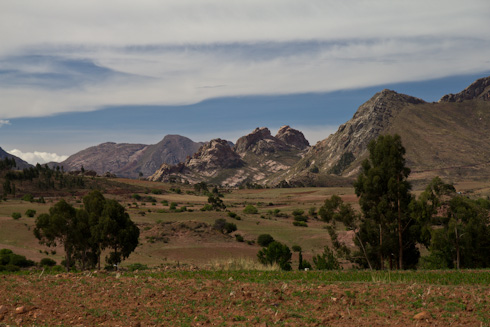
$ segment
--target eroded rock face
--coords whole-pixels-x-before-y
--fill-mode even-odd
[[[202,146],[192,157],[188,157],[185,162],[174,165],[163,164],[153,175],[149,177],[149,180],[154,181],[168,181],[171,175],[177,176],[182,180],[186,180],[190,182],[196,182],[195,177],[200,175],[210,177],[215,175],[223,169],[239,168],[244,165],[244,163],[238,154],[234,152],[230,146],[228,141],[220,139],[214,139]]]
[[[243,155],[249,152],[260,155],[261,154],[269,153],[273,153],[279,151],[285,151],[289,150],[290,146],[275,137],[272,136],[270,130],[265,127],[257,128],[251,133],[238,139],[234,147],[234,151],[239,154]]]
[[[239,155],[233,151],[229,145],[228,141],[220,139],[214,139],[200,148],[191,158],[186,161],[186,167],[193,169],[202,170],[224,168],[238,168],[242,166],[243,162]]]
[[[297,148],[303,150],[309,147],[309,143],[304,136],[302,132],[292,128],[287,125],[281,127],[275,137],[282,141],[286,144]]]
[[[448,94],[443,96],[438,102],[461,102],[467,100],[479,99],[486,101],[490,101],[490,77],[486,77],[477,80],[464,90],[457,94]]]

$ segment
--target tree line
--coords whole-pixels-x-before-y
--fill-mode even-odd
[[[38,216],[35,223],[34,234],[40,243],[49,247],[63,245],[65,256],[65,266],[67,270],[77,267],[83,270],[97,267],[100,269],[102,252],[106,249],[111,249],[106,257],[107,264],[116,265],[129,256],[137,247],[140,233],[139,229],[132,221],[122,205],[115,200],[105,198],[100,191],[94,190],[83,198],[83,209],[76,209],[63,199],[49,209],[49,214],[42,214]]]

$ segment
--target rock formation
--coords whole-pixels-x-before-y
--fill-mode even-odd
[[[477,80],[461,92],[457,94],[449,94],[442,97],[438,102],[461,102],[467,100],[479,99],[486,101],[490,101],[490,77],[486,77]]]

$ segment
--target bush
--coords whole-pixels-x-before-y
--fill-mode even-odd
[[[13,213],[12,213],[11,217],[16,220],[21,218],[21,216],[22,218],[21,213],[15,212]]]
[[[294,226],[301,227],[308,227],[307,223],[303,221],[294,221],[293,224]]]
[[[215,222],[213,226],[213,228],[223,233],[229,234],[237,230],[237,228],[236,224],[232,223],[226,222],[226,220],[222,218],[218,218],[220,219],[216,219]]]
[[[170,206],[169,209],[171,210],[175,210],[177,207],[178,203],[174,202],[172,202],[171,204],[170,202]]]
[[[277,263],[281,269],[287,271],[291,270],[291,257],[292,255],[290,249],[285,245],[276,241],[272,241],[267,247],[259,251],[257,255],[259,262],[265,265],[272,265],[275,263]]]
[[[301,215],[302,216],[295,216],[294,219],[295,221],[302,222],[307,222],[308,220],[309,219],[305,216]]]
[[[28,209],[25,213],[25,215],[28,217],[32,217],[30,218],[34,217],[35,213],[36,215],[36,210],[30,209]]]
[[[13,253],[11,250],[7,249],[4,249],[0,250],[0,265],[7,267],[6,270],[11,271],[8,267],[9,266],[24,267],[29,267],[34,265],[35,263],[31,260],[26,259],[26,257],[24,256]]]
[[[258,209],[254,206],[252,205],[248,205],[244,208],[243,212],[246,214],[256,214],[258,213]]]
[[[266,247],[275,240],[274,239],[270,234],[260,234],[257,239],[257,243],[261,246]]]
[[[162,200],[161,202],[163,206],[168,206],[169,204],[167,200]]]
[[[145,270],[149,269],[148,266],[140,263],[136,263],[128,265],[128,270],[132,272],[138,270]]]
[[[56,265],[56,261],[50,258],[43,258],[42,260],[41,258],[40,264],[41,266],[45,266],[52,267]]]
[[[213,210],[213,206],[210,204],[206,204],[203,206],[204,207],[199,210],[203,211],[211,211]]]
[[[23,201],[32,202],[34,201],[34,198],[32,194],[25,194],[22,198]]]
[[[158,189],[152,189],[151,192],[153,194],[158,194],[156,195],[161,194],[162,194],[162,190]]]
[[[138,194],[133,194],[132,197],[133,198],[138,201],[141,200],[142,197]]]
[[[239,234],[235,234],[236,241],[239,242],[244,242],[244,240],[243,236]]]
[[[237,228],[236,224],[232,223],[229,223],[227,222],[224,227],[224,229],[225,233],[229,234],[237,230]]]
[[[318,255],[313,257],[313,261],[316,267],[316,269],[321,270],[338,270],[340,269],[340,265],[332,250],[330,248],[326,247],[325,246],[324,251],[321,255]]]

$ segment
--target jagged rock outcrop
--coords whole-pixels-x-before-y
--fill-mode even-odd
[[[33,167],[32,165],[23,160],[18,157],[11,154],[5,151],[1,148],[0,149],[0,159],[4,159],[6,158],[13,159],[11,158],[15,159],[16,165],[15,169],[21,170],[26,168]]]
[[[486,77],[477,80],[468,87],[459,93],[455,94],[448,94],[443,96],[438,102],[461,102],[467,100],[479,99],[486,101],[490,101],[490,77]]]
[[[174,180],[183,182],[196,183],[203,181],[232,187],[247,183],[260,183],[271,175],[287,169],[300,159],[308,143],[301,132],[285,126],[279,134],[289,143],[271,135],[270,130],[266,128],[257,128],[251,133],[238,139],[235,146],[231,148],[228,141],[217,139],[205,144],[198,152],[181,164],[175,165],[164,165],[148,179],[154,181],[167,181]]]
[[[285,143],[277,138],[272,136],[270,130],[265,127],[257,128],[251,133],[238,139],[234,147],[234,151],[242,156],[248,153],[253,153],[259,155],[267,153],[271,153],[279,151],[285,151],[289,150],[289,146]]]
[[[78,170],[83,166],[85,170],[94,170],[100,175],[107,173],[114,174],[120,177],[135,178],[140,177],[140,173],[145,177],[154,173],[163,163],[176,164],[183,161],[189,156],[195,153],[202,144],[194,142],[186,137],[175,135],[167,135],[159,143],[152,145],[107,142],[96,146],[90,147],[71,156],[61,163],[59,165],[64,167],[65,171]]]
[[[275,137],[280,140],[286,144],[297,148],[303,150],[311,146],[304,136],[302,132],[292,128],[287,125],[281,127],[278,131]]]
[[[191,169],[195,169],[201,171],[206,171],[227,168],[240,168],[244,163],[238,154],[234,152],[229,145],[228,141],[220,139],[214,139],[202,146],[191,158],[186,161],[186,166]]]
[[[186,181],[194,183],[199,182],[199,177],[214,177],[224,169],[233,169],[242,167],[244,163],[240,156],[231,148],[228,141],[220,139],[214,139],[209,142],[204,144],[192,157],[188,157],[185,162],[175,165],[164,164],[152,175],[148,179],[151,181],[168,181],[172,178],[177,178],[181,181]]]

